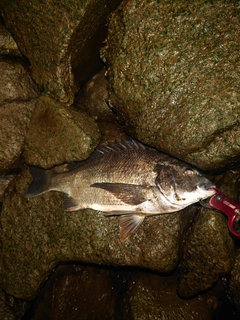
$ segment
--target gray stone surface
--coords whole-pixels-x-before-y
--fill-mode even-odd
[[[179,0],[171,2],[167,1],[143,0],[132,0],[123,2],[112,16],[109,24],[107,58],[109,80],[111,85],[110,100],[120,120],[125,126],[128,133],[139,140],[193,164],[203,169],[219,169],[239,158],[240,152],[240,128],[239,124],[240,108],[239,72],[240,60],[239,56],[240,46],[240,14],[238,5],[234,2],[217,1],[211,2],[200,0],[192,2]]]

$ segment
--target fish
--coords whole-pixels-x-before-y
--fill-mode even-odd
[[[30,170],[33,178],[25,194],[26,198],[34,197],[50,191],[58,191],[63,193],[63,203],[65,211],[74,211],[88,208],[103,212],[105,216],[119,216],[120,239],[123,243],[132,233],[136,231],[146,217],[156,215],[177,212],[194,203],[212,196],[216,192],[209,188],[216,186],[191,165],[172,157],[153,148],[131,139],[123,142],[118,142],[97,148],[88,159],[70,164],[67,171],[59,172],[56,167],[46,170],[42,168],[31,166]]]

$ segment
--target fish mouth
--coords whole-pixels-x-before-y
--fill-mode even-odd
[[[199,184],[196,189],[200,190],[198,191],[202,193],[203,193],[205,197],[204,198],[210,197],[211,196],[216,193],[215,188],[216,188],[215,184],[214,184],[211,182],[207,182],[205,183]]]
[[[207,182],[203,183],[199,185],[198,184],[198,188],[205,191],[206,189],[206,191],[210,190],[214,190],[214,193],[216,193],[215,189],[216,187],[217,186],[210,181]]]
[[[210,209],[212,209],[212,207],[206,202],[204,200],[210,197],[216,193],[216,185],[211,182],[207,182],[209,183],[204,183],[199,186],[199,188],[204,189],[204,190],[209,192],[209,194],[205,197],[199,200],[199,203],[204,207]]]

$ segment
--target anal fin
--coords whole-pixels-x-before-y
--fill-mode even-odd
[[[64,193],[63,194],[63,200],[64,210],[67,211],[75,211],[80,209],[79,206],[79,205],[74,198],[70,197],[68,194]]]
[[[124,214],[120,216],[120,239],[123,243],[133,232],[135,232],[140,225],[143,221],[145,217],[144,215],[140,214],[135,214],[129,213],[131,214]]]

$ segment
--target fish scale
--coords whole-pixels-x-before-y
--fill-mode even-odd
[[[120,215],[120,238],[123,242],[138,228],[146,216],[176,212],[195,202],[210,197],[214,192],[210,188],[215,185],[201,174],[198,170],[183,162],[133,140],[129,140],[97,148],[88,159],[69,166],[69,170],[61,173],[55,168],[48,170],[35,167],[30,167],[33,179],[24,197],[30,198],[53,190],[63,192],[64,206],[65,211],[74,211],[86,208],[103,211],[105,215]]]

